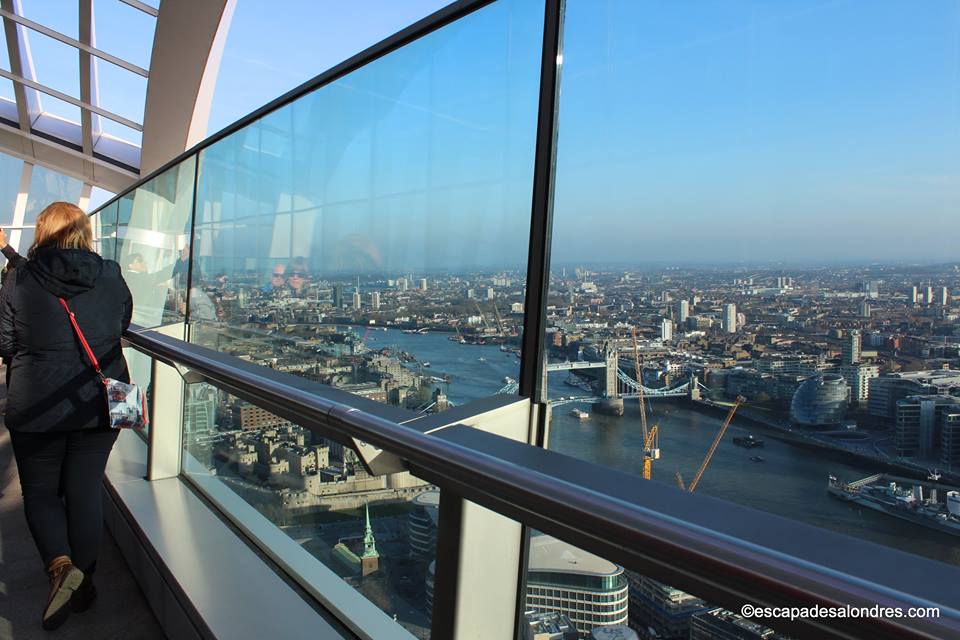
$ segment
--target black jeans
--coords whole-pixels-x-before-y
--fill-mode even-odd
[[[114,430],[91,430],[51,433],[26,433],[11,430],[11,438],[20,480],[27,523],[45,567],[57,556],[67,555],[82,572],[91,574],[95,568],[103,525],[102,504],[102,481],[107,460],[119,432]]]

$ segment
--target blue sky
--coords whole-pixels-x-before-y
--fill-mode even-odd
[[[554,239],[554,263],[610,260],[614,262],[954,260],[960,221],[960,3],[955,0],[877,0],[868,4],[855,0],[694,0],[676,3],[647,0],[568,0],[560,109]],[[353,54],[441,7],[442,1],[406,0],[238,2],[215,94],[209,129],[211,133]],[[391,131],[379,141],[381,183],[412,171],[405,163],[426,161],[404,147],[404,118],[416,110],[431,110],[430,97],[414,81],[378,96],[372,84],[356,99],[391,102],[381,124]],[[150,21],[116,0],[96,0],[99,47],[145,65],[153,29]],[[502,222],[503,211],[489,215],[493,223],[477,227],[476,196],[444,204],[448,233],[492,232],[490,260],[517,264],[516,225]],[[511,165],[529,153],[530,138],[496,131],[487,144],[470,146],[469,126],[459,128],[465,137],[444,150],[465,152],[475,167]],[[103,63],[104,105],[124,115],[143,112],[139,80]],[[25,14],[75,36],[75,0],[24,0]],[[41,81],[74,93],[72,69],[51,62],[57,45],[38,37],[33,46]],[[484,74],[481,54],[456,56],[465,69],[447,78],[469,101],[475,98],[468,74]],[[346,181],[362,181],[363,161],[357,150],[369,142],[366,131],[344,146],[345,164],[356,172]],[[450,102],[433,114],[435,127],[475,118],[467,105]],[[499,124],[524,120],[529,109],[530,92],[515,90]],[[535,13],[536,0],[501,0]],[[515,57],[528,50],[509,40],[504,45]],[[51,110],[72,108],[49,100]],[[117,136],[132,133],[110,124]],[[510,215],[525,215],[516,204]]]

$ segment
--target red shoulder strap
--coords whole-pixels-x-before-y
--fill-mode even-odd
[[[102,379],[104,378],[99,364],[95,356],[77,322],[73,313],[69,308],[65,300],[62,297],[58,299],[68,315],[74,331],[79,339],[84,350],[97,373]]]

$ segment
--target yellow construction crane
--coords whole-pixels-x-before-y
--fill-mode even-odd
[[[639,384],[638,393],[643,441],[644,440],[642,477],[647,480],[651,480],[652,472],[652,462],[660,458],[658,426],[656,424],[648,431],[646,412],[637,338],[636,328],[632,328],[632,332],[636,377]]]
[[[632,327],[632,334],[635,365],[635,375],[639,386],[638,393],[642,432],[642,438],[646,446],[648,438],[648,430],[643,391],[642,373],[641,373],[639,353],[636,328]]]
[[[681,489],[686,489],[690,492],[695,491],[707,468],[718,445],[730,424],[736,411],[741,403],[745,401],[744,397],[738,396],[710,447],[695,476],[689,487],[685,487],[682,475],[677,471],[676,478],[678,485]]]
[[[650,431],[644,445],[643,466],[642,475],[645,480],[650,480],[652,473],[652,461],[660,458],[659,440],[658,433],[658,425],[655,424]]]

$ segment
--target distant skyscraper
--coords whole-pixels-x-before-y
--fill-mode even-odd
[[[925,303],[928,305],[932,305],[934,301],[934,295],[932,286],[927,286],[925,289]]]
[[[475,289],[471,288],[467,290],[467,298],[470,299],[474,299],[476,296]]]
[[[852,330],[849,335],[844,341],[842,347],[842,362],[845,366],[859,363],[861,358],[861,334],[859,330]]]
[[[879,296],[879,281],[871,281],[867,283],[866,289],[867,297],[871,299],[877,299]]]
[[[661,322],[661,339],[665,342],[672,340],[673,322],[668,318],[663,318]]]
[[[495,293],[493,288],[487,288],[486,292],[486,296],[487,300],[494,300],[495,296]]]
[[[361,307],[361,296],[358,290],[353,293],[353,309],[358,311]]]
[[[937,292],[937,304],[941,306],[947,306],[949,299],[949,292],[947,287],[940,287]]]
[[[343,299],[343,285],[339,284],[335,284],[333,288],[333,294],[332,299],[333,305],[337,310],[343,307],[344,300]]]
[[[371,292],[371,307],[375,310],[380,310],[380,293],[376,291]]]
[[[736,305],[732,303],[724,304],[723,311],[724,312],[723,319],[723,327],[726,332],[731,333],[736,333],[737,329],[737,314]]]
[[[401,278],[396,282],[398,282],[398,286],[401,292],[402,291],[407,291],[409,286],[408,280],[405,278]]]
[[[677,302],[676,319],[678,323],[685,323],[689,315],[689,303],[686,299],[682,299]]]
[[[426,291],[427,289],[427,280],[426,278],[422,278],[421,280],[420,278],[420,285],[419,287],[421,291]]]
[[[869,318],[871,315],[871,307],[869,301],[863,300],[859,306],[859,315],[864,318]]]
[[[917,286],[912,286],[908,294],[910,303],[913,304],[917,304],[919,301],[918,290]]]

